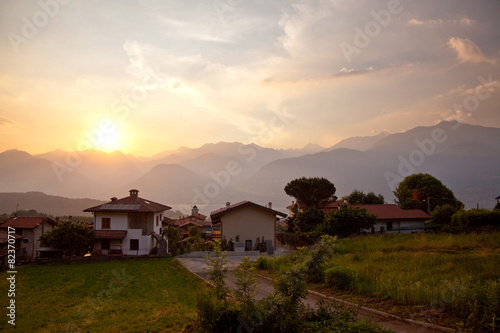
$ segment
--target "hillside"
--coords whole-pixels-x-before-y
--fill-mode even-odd
[[[355,189],[380,193],[391,203],[394,199],[392,188],[409,173],[429,173],[441,180],[469,208],[479,205],[485,208],[493,208],[500,184],[500,129],[449,122],[443,122],[433,126],[417,127],[401,133],[347,139],[337,145],[335,149],[318,151],[324,147],[312,144],[297,150],[277,150],[250,144],[220,142],[195,148],[183,148],[158,154],[149,158],[139,158],[119,152],[107,153],[92,150],[72,167],[65,169],[68,157],[75,153],[56,151],[34,156],[22,151],[12,150],[0,153],[0,189],[4,192],[23,192],[36,191],[48,194],[69,197],[89,197],[107,201],[111,196],[124,197],[132,187],[139,189],[143,197],[170,205],[179,205],[173,208],[188,212],[194,203],[203,205],[205,213],[223,206],[226,201],[250,200],[264,204],[271,201],[278,210],[283,210],[293,200],[285,194],[283,189],[287,182],[299,177],[326,177],[334,183],[339,197],[348,194]],[[351,148],[337,148],[343,146]]]
[[[20,210],[26,210],[33,209],[50,215],[59,216],[67,215],[80,216],[90,215],[92,214],[82,212],[84,209],[104,203],[105,202],[93,199],[73,199],[57,196],[47,195],[40,192],[28,192],[26,193],[0,193],[0,213],[5,213],[10,214],[15,211],[18,205]]]

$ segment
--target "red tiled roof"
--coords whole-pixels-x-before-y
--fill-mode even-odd
[[[393,204],[366,204],[352,205],[347,203],[349,206],[362,208],[367,210],[368,213],[375,214],[378,220],[403,219],[424,219],[426,220],[430,218],[430,215],[421,210],[417,209],[400,209],[397,205]],[[326,206],[321,209],[325,214],[333,210],[337,210],[340,205],[345,202],[343,200],[334,202]]]
[[[358,207],[366,209],[370,213],[375,214],[379,220],[396,219],[429,219],[430,215],[421,210],[417,209],[400,209],[397,205],[393,204],[364,204],[360,205],[353,205],[354,207]]]
[[[349,204],[344,200],[343,199],[341,200],[332,202],[325,205],[320,208],[321,211],[326,214],[330,211],[334,209],[338,209],[342,204],[346,203]]]
[[[119,240],[123,240],[127,233],[127,231],[125,230],[96,230],[94,233],[94,238],[97,239],[106,239]]]
[[[43,222],[48,223],[53,225],[57,225],[57,222],[49,218],[43,217],[11,217],[4,223],[0,225],[1,228],[5,228],[9,227],[29,229],[33,229],[35,228]]]
[[[0,230],[0,244],[3,244],[8,242],[8,232],[3,230]],[[14,234],[11,233],[14,237],[15,240],[23,238],[23,236],[19,235],[14,233]],[[11,237],[12,239],[12,236]]]
[[[202,227],[202,225],[193,221],[187,221],[179,225],[179,228],[181,228],[191,224],[194,226]]]
[[[265,207],[249,201],[246,200],[220,209],[212,212],[210,214],[212,221],[231,211],[242,208],[248,206],[250,206],[258,208],[269,211],[276,215],[284,217],[288,216],[287,215],[281,212]]]
[[[164,217],[163,221],[161,222],[170,226],[173,226],[176,222],[176,220],[166,217]]]
[[[171,207],[148,200],[138,197],[129,196],[124,198],[108,202],[108,203],[85,209],[84,212],[157,212],[169,210],[171,209]]]

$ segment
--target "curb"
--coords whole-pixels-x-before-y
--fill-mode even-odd
[[[308,293],[324,298],[336,301],[348,306],[360,309],[386,318],[390,318],[416,325],[441,331],[451,333],[458,333],[463,332],[446,327],[424,322],[410,319],[406,319],[398,316],[363,306],[347,301],[337,298],[326,295],[312,290],[308,290]],[[261,278],[269,281],[273,281],[273,279],[259,274],[254,274]]]

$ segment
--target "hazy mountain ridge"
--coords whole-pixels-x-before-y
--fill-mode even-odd
[[[0,189],[5,192],[18,192],[39,191],[49,194],[70,197],[89,197],[106,200],[113,196],[124,197],[133,186],[140,190],[140,196],[186,211],[194,203],[203,208],[204,214],[223,206],[226,201],[251,200],[264,204],[272,200],[275,209],[283,210],[293,200],[285,194],[282,188],[293,178],[319,176],[328,178],[336,185],[338,197],[349,194],[354,188],[383,194],[388,202],[393,202],[392,190],[386,177],[387,173],[403,178],[407,174],[401,174],[400,170],[410,167],[412,173],[427,172],[441,180],[469,207],[475,206],[477,202],[494,205],[493,198],[499,195],[500,181],[500,129],[446,122],[434,126],[418,127],[402,133],[347,139],[337,145],[374,145],[366,150],[341,148],[324,150],[314,153],[306,152],[324,148],[313,144],[292,152],[292,155],[301,151],[300,156],[287,156],[287,150],[279,150],[238,143],[227,143],[207,144],[195,149],[183,148],[158,154],[148,160],[119,152],[109,153],[93,151],[82,158],[81,163],[63,173],[61,182],[53,165],[66,165],[68,158],[75,153],[59,151],[33,156],[25,152],[10,150],[0,154]]]
[[[39,212],[50,214],[57,216],[62,215],[69,215],[80,216],[91,215],[88,213],[83,213],[84,209],[104,203],[104,201],[86,198],[76,199],[72,199],[59,196],[46,195],[46,194],[39,192],[28,192],[26,193],[0,193],[0,212],[10,214],[16,211],[16,209],[23,210],[35,209]]]
[[[380,140],[391,134],[385,131],[373,136],[353,137],[345,139],[334,145],[328,149],[329,151],[341,148],[353,149],[354,150],[365,151],[371,148]]]

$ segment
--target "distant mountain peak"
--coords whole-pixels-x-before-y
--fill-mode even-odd
[[[318,151],[326,149],[326,147],[324,147],[318,144],[312,143],[308,143],[301,149],[306,150],[316,150]]]
[[[373,147],[376,142],[388,136],[390,132],[383,131],[378,134],[370,136],[361,136],[351,137],[343,140],[339,142],[329,149],[332,150],[343,148],[352,149],[354,150],[365,151]]]

